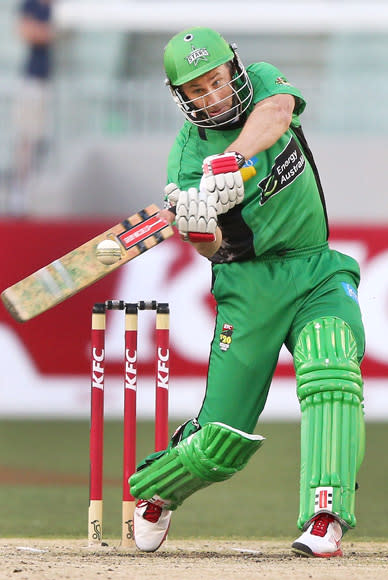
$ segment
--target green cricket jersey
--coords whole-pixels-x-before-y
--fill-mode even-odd
[[[210,259],[215,263],[239,261],[261,255],[281,253],[290,250],[315,246],[326,241],[328,233],[325,206],[315,168],[301,129],[299,117],[305,107],[305,101],[299,90],[291,85],[278,69],[270,64],[262,62],[249,65],[247,71],[253,86],[253,100],[249,113],[257,102],[279,93],[294,94],[296,105],[291,126],[273,146],[246,162],[255,166],[257,174],[246,183],[244,201],[226,214],[219,217],[219,224],[223,233],[223,242],[219,251]],[[223,152],[229,144],[238,137],[245,119],[230,128],[200,129],[186,120],[169,154],[168,167],[168,182],[174,182],[183,190],[198,186],[202,175],[202,162],[205,157]]]

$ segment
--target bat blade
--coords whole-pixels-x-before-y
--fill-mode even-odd
[[[25,322],[48,310],[96,282],[129,261],[173,235],[173,229],[167,222],[158,215],[159,209],[156,205],[152,204],[99,235],[16,283],[3,291],[1,297],[6,308],[16,321]],[[113,264],[109,265],[102,264],[97,258],[96,253],[97,244],[106,239],[112,239],[119,242],[121,250],[121,258]]]

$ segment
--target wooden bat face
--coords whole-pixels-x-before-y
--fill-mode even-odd
[[[173,235],[173,229],[165,220],[158,215],[159,209],[156,205],[151,204],[144,209],[133,215],[82,245],[11,286],[2,292],[1,297],[6,308],[17,321],[24,322],[46,311],[94,283],[127,262]],[[99,243],[109,239],[117,242],[122,256],[115,263],[106,265],[97,258],[96,250]]]

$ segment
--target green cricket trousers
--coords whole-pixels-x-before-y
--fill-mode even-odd
[[[221,422],[246,432],[253,432],[259,417],[264,408],[277,363],[280,349],[284,343],[292,354],[299,335],[306,324],[320,317],[336,317],[345,321],[351,328],[357,344],[358,360],[362,361],[365,345],[364,332],[357,295],[360,274],[357,262],[352,258],[329,248],[326,243],[312,248],[288,251],[283,255],[267,255],[246,261],[213,265],[214,278],[213,293],[217,303],[217,315],[209,362],[206,392],[198,418],[200,425],[210,422]]]

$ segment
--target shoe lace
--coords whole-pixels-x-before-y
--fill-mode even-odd
[[[326,535],[328,526],[333,520],[332,516],[328,514],[322,514],[315,519],[311,532],[312,535],[323,537]]]
[[[142,507],[146,504],[146,508],[142,516],[145,519],[151,523],[155,523],[158,521],[161,514],[162,508],[155,504],[144,500],[145,501],[139,501],[137,505],[139,506],[137,507]]]

